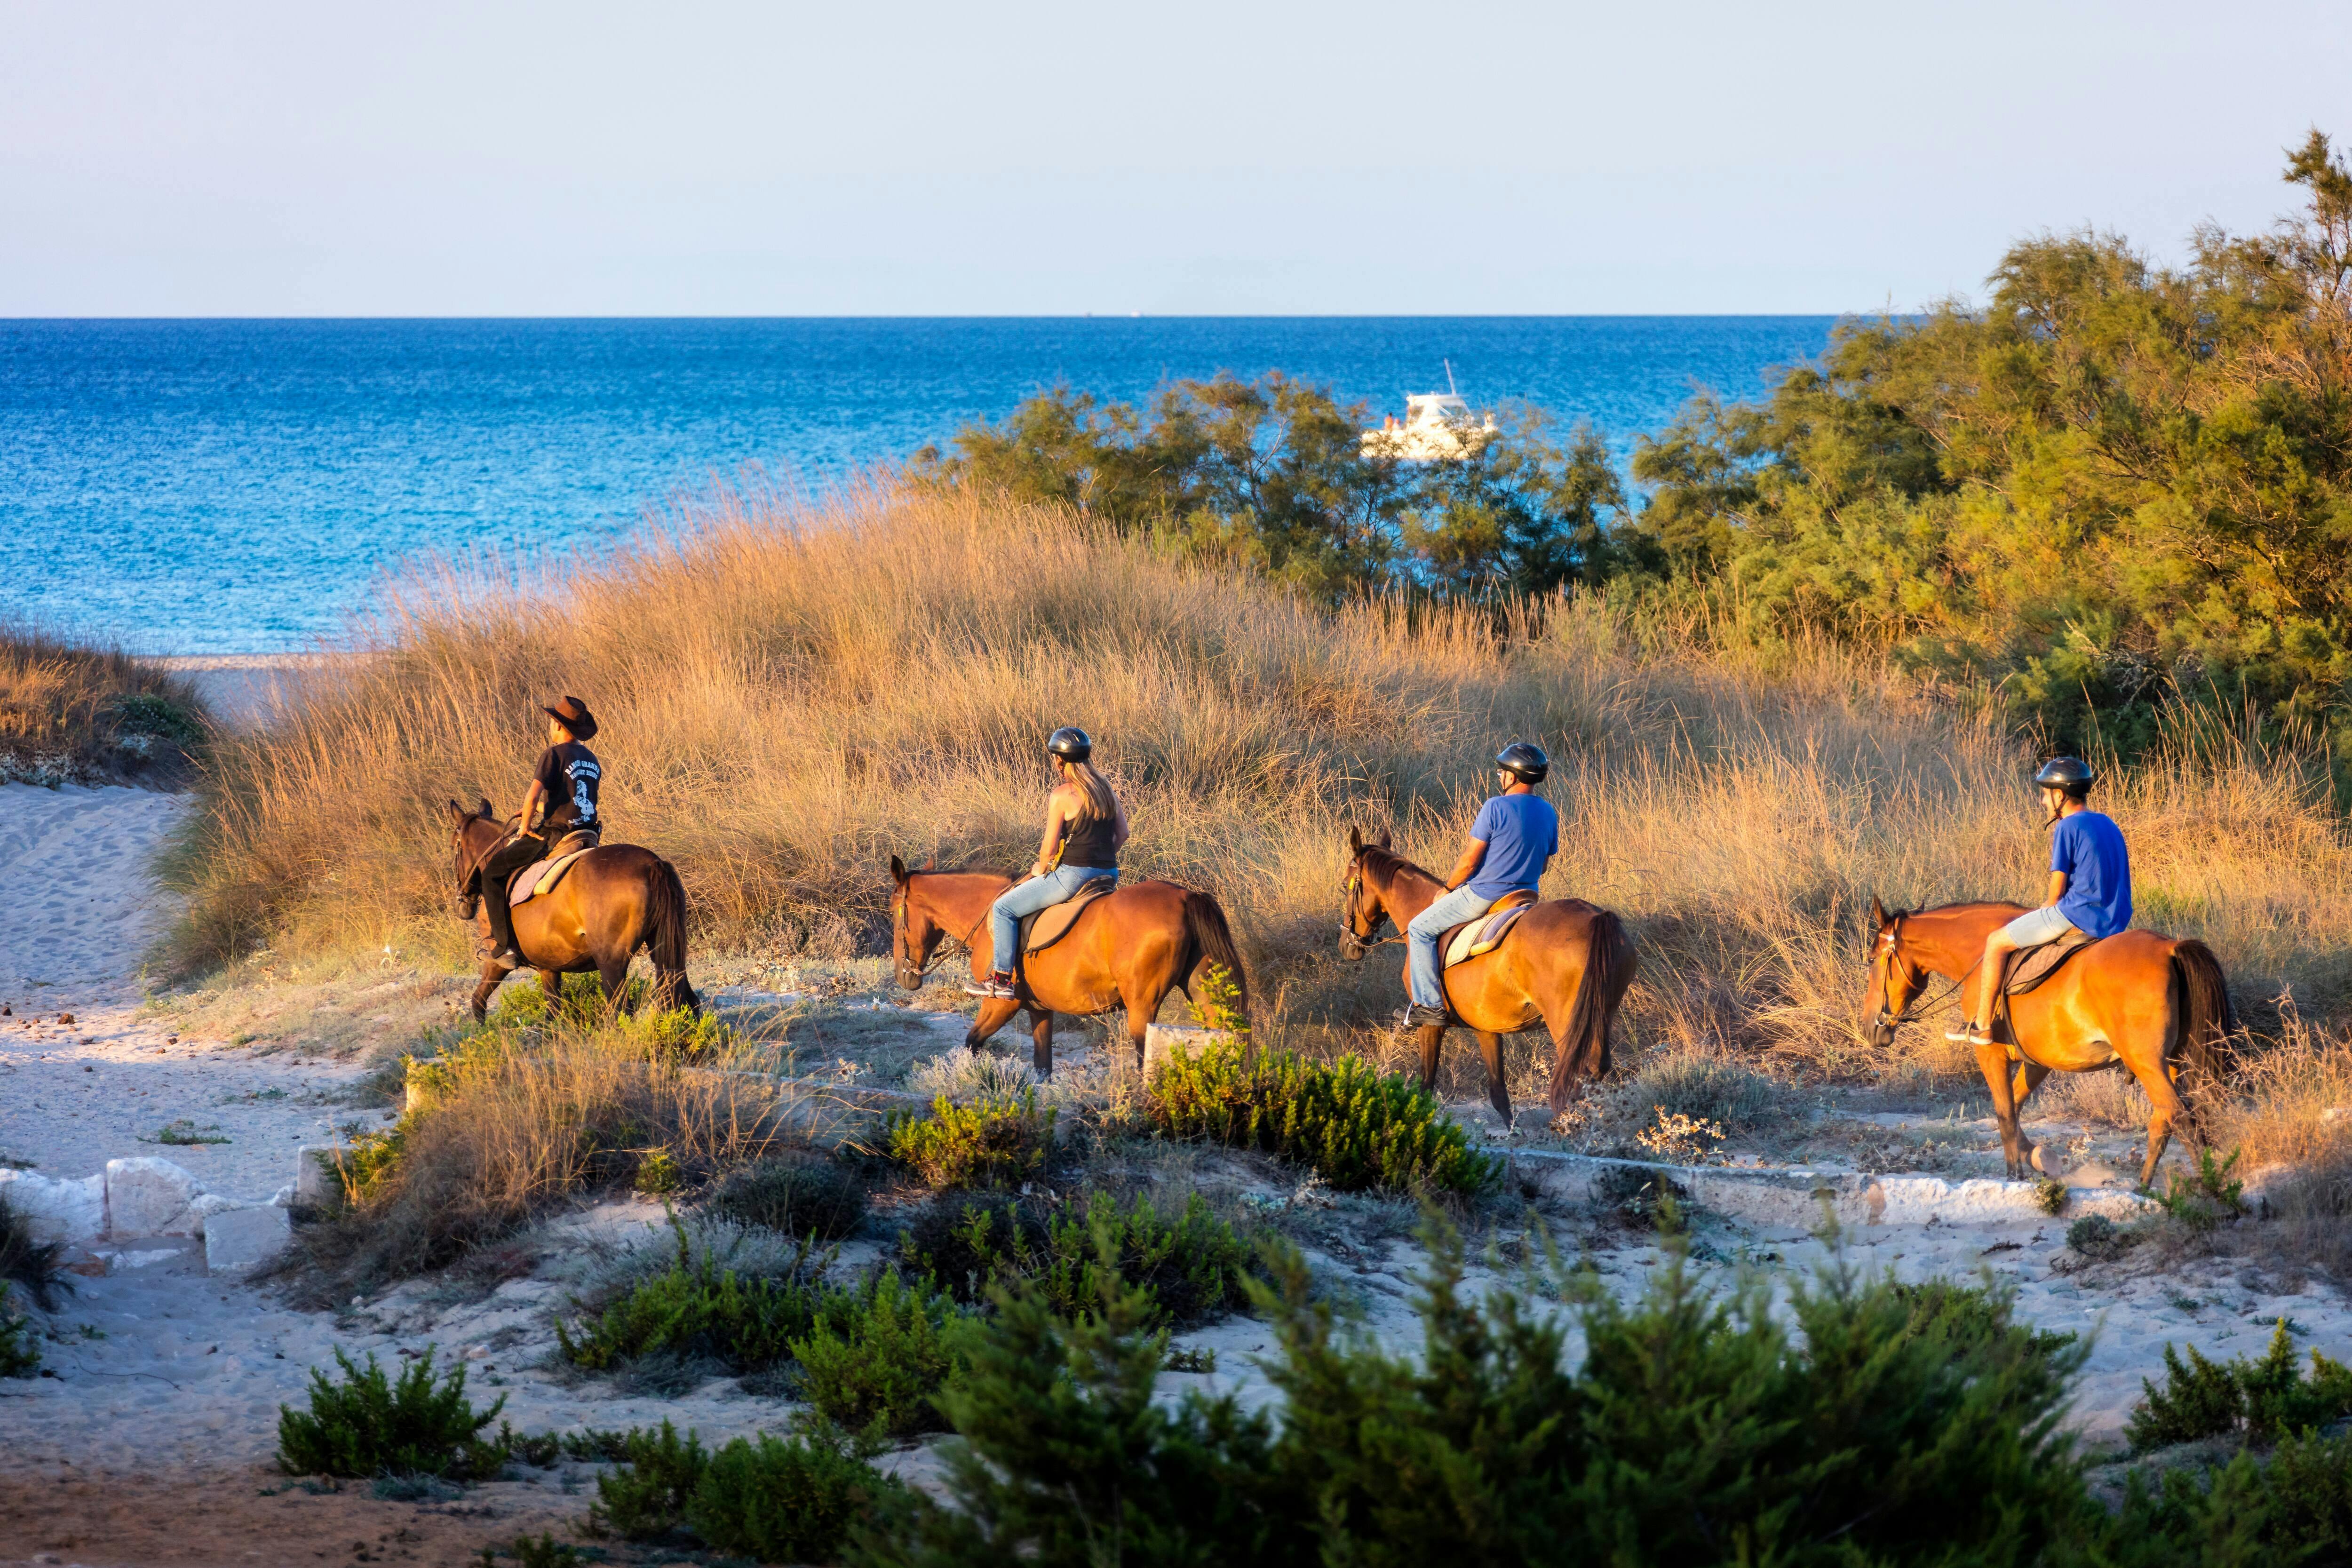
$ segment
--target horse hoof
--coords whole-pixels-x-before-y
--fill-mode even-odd
[[[2031,1151],[2029,1158],[2032,1170],[2045,1175],[2053,1173],[2044,1162],[2042,1151],[2038,1147]]]

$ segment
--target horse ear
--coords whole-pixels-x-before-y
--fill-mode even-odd
[[[937,866],[937,859],[935,855],[928,858],[919,869],[928,873],[935,870]]]
[[[486,795],[480,798],[478,816],[485,820],[497,821],[497,816],[489,798]]]
[[[890,869],[895,882],[901,887],[906,886],[909,874],[902,860],[898,856],[893,855],[890,859]]]
[[[1359,828],[1351,825],[1349,835],[1349,846],[1352,856],[1360,856],[1364,844]]]
[[[1879,898],[1874,894],[1871,900],[1870,915],[1874,930],[1884,931],[1890,922]]]
[[[1389,827],[1384,825],[1377,828],[1371,842],[1375,847],[1386,849],[1391,847],[1391,833]]]
[[[446,801],[446,810],[455,824],[461,826],[469,819],[467,811],[452,797]]]

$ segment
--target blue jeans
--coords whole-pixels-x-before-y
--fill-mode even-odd
[[[1439,966],[1439,944],[1445,931],[1486,913],[1500,898],[1480,894],[1465,885],[1442,896],[1409,923],[1410,1000],[1421,1005],[1443,1008],[1445,1004]]]
[[[1013,973],[1019,944],[1019,921],[1027,916],[1072,899],[1086,883],[1098,879],[1116,882],[1118,870],[1095,868],[1060,867],[1045,876],[1019,882],[994,900],[991,911],[993,968],[1001,973]]]

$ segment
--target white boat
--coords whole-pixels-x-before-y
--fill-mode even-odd
[[[1460,461],[1475,455],[1499,434],[1491,411],[1480,421],[1454,388],[1450,362],[1446,362],[1448,390],[1444,393],[1407,394],[1407,412],[1402,422],[1393,415],[1387,416],[1381,427],[1361,433],[1362,456],[1415,462]]]

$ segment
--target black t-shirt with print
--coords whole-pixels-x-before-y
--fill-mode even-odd
[[[594,755],[584,744],[574,741],[548,748],[540,758],[533,773],[545,800],[544,821],[549,829],[581,827],[598,825],[597,801],[602,769]]]

